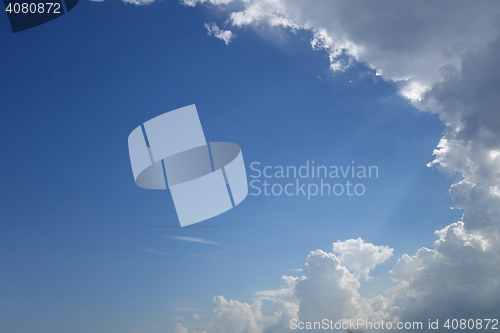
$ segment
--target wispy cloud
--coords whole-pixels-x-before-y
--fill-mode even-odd
[[[198,302],[197,300],[193,300],[191,301],[181,303],[177,303],[174,307],[174,310],[180,312],[198,312],[201,310],[193,306],[194,304]]]
[[[168,256],[171,254],[164,252],[163,252],[150,248],[144,248],[143,250],[146,252],[147,252],[163,255]]]
[[[231,33],[233,32],[229,30],[223,30],[218,27],[215,23],[204,23],[205,27],[207,30],[209,35],[214,35],[215,37],[224,41],[227,46],[230,43],[231,39],[235,37],[235,34]]]
[[[170,238],[182,241],[199,243],[203,244],[214,245],[222,245],[221,243],[207,240],[200,238],[191,237],[177,236],[167,236],[167,238]]]
[[[187,307],[177,307],[173,310],[180,312],[195,312],[200,311],[200,309]]]
[[[152,4],[155,1],[153,0],[123,0],[124,3],[135,4],[133,5],[139,6]],[[90,1],[95,1],[100,2],[105,0],[92,0]]]

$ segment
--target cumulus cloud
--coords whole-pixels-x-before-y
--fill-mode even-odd
[[[422,318],[432,313],[435,317],[464,316],[468,318],[478,318],[500,312],[500,244],[499,240],[500,214],[500,161],[497,153],[500,148],[498,95],[500,84],[500,61],[496,55],[500,48],[500,40],[497,38],[485,45],[471,49],[463,55],[461,67],[446,66],[441,69],[443,80],[437,83],[424,95],[423,103],[432,107],[432,111],[437,113],[447,126],[446,132],[434,153],[435,159],[429,164],[444,172],[457,175],[458,179],[451,187],[450,194],[453,200],[453,207],[464,209],[462,220],[435,232],[439,236],[434,249],[421,248],[414,256],[403,256],[390,274],[399,284],[395,291],[393,302],[408,307],[403,313],[403,318]]]
[[[217,306],[213,315],[217,320],[217,324],[215,328],[215,333],[262,333],[262,327],[257,323],[263,319],[261,311],[262,302],[257,300],[251,305],[234,300],[227,301],[223,296],[217,296],[214,300]]]
[[[457,177],[450,190],[454,208],[465,210],[461,220],[435,232],[438,237],[433,249],[421,248],[413,255],[404,254],[389,274],[396,284],[387,299],[381,295],[370,299],[363,298],[358,292],[362,279],[367,280],[372,269],[392,255],[393,249],[366,243],[360,238],[334,243],[332,254],[319,250],[310,252],[300,278],[284,276],[282,289],[256,292],[252,304],[216,297],[212,328],[216,332],[268,333],[289,332],[288,322],[293,319],[306,320],[360,318],[383,319],[387,321],[406,320],[425,320],[429,318],[481,318],[497,315],[500,310],[500,112],[500,71],[498,27],[500,20],[500,2],[496,0],[443,2],[439,1],[412,2],[395,0],[378,1],[322,0],[180,0],[184,6],[208,5],[220,7],[228,15],[224,25],[238,28],[260,25],[311,32],[311,48],[329,54],[332,72],[343,71],[355,61],[365,63],[384,79],[395,82],[401,95],[419,108],[436,113],[446,125],[446,131],[434,152],[434,160],[428,165]],[[215,23],[204,23],[208,33],[229,44],[236,35],[230,30],[223,30]],[[199,238],[171,236],[176,240],[215,245],[219,243]],[[262,316],[262,302],[272,302],[273,318]],[[155,0],[122,0],[136,6],[151,4]],[[188,333],[186,328],[177,323],[174,333]],[[152,249],[143,249],[151,253],[166,254]]]
[[[500,62],[497,56],[500,49],[500,39],[497,38],[483,47],[472,50],[465,54],[461,70],[453,67],[442,68],[443,81],[435,85],[426,95],[425,101],[430,105],[434,105],[438,114],[448,126],[446,133],[435,152],[436,158],[432,163],[445,172],[461,174],[467,182],[481,186],[500,186],[500,174],[498,170],[500,163],[499,155],[500,147],[500,117],[499,108],[500,96],[498,92],[500,84]]]
[[[288,276],[282,276],[282,280],[283,284],[281,288],[277,290],[268,290],[255,293],[255,299],[262,301],[272,301],[271,307],[275,316],[266,320],[272,324],[268,323],[267,327],[263,330],[263,333],[274,333],[289,332],[289,324],[290,320],[298,318],[297,313],[299,309],[299,299],[295,293],[295,287],[300,278]]]
[[[236,27],[264,24],[271,26],[288,28],[292,30],[304,29],[310,31],[313,36],[311,43],[313,48],[326,50],[330,56],[332,70],[338,71],[342,70],[351,63],[338,60],[343,53],[355,60],[366,63],[388,80],[401,81],[401,93],[415,103],[419,102],[424,93],[441,80],[440,69],[448,65],[460,68],[461,58],[471,47],[483,45],[496,37],[495,20],[500,8],[500,3],[494,0],[478,2],[458,1],[452,3],[431,1],[413,2],[405,2],[390,0],[376,2],[365,0],[354,2],[347,0],[331,1],[327,0],[183,0],[184,4],[192,6],[205,3],[216,5],[239,4],[237,11],[227,11],[227,22]]]
[[[393,251],[394,250],[386,246],[376,246],[370,243],[366,243],[360,238],[356,239],[351,239],[343,242],[339,241],[333,244],[333,252],[338,254],[339,261],[355,275],[358,279],[362,277],[367,281],[369,278],[369,271],[379,264],[385,262],[388,258],[392,256]]]
[[[360,282],[340,261],[334,253],[328,253],[321,250],[317,250],[310,253],[304,266],[302,277],[282,276],[283,286],[277,290],[268,290],[255,293],[255,299],[253,304],[225,300],[223,296],[219,296],[214,299],[218,307],[214,310],[214,319],[218,325],[215,332],[230,332],[277,333],[294,332],[290,328],[290,320],[313,321],[320,321],[326,318],[333,320],[345,320],[359,318],[374,320],[392,320],[393,316],[389,307],[389,300],[381,296],[371,299],[364,299],[357,291],[360,286]],[[263,301],[270,301],[274,316],[264,317],[261,311]],[[378,247],[360,240],[353,240],[356,248],[365,247],[379,250]],[[356,259],[352,258],[351,263]]]
[[[207,30],[209,35],[214,35],[215,37],[224,41],[226,45],[228,45],[232,38],[236,37],[235,36],[231,31],[227,30],[222,30],[214,23],[205,23],[204,25]]]
[[[384,80],[395,81],[401,95],[419,108],[436,113],[446,125],[446,131],[434,153],[435,159],[428,165],[457,177],[450,190],[454,208],[465,210],[461,220],[437,231],[438,238],[433,249],[421,248],[413,255],[403,255],[389,274],[396,284],[390,291],[390,298],[380,296],[365,300],[357,291],[363,279],[367,280],[371,269],[391,256],[392,248],[365,243],[360,239],[333,243],[333,254],[318,250],[310,253],[301,278],[283,277],[284,286],[278,290],[255,293],[257,300],[272,301],[276,319],[263,332],[288,332],[287,322],[294,318],[305,320],[354,318],[362,316],[387,320],[420,320],[425,322],[430,318],[481,318],[497,315],[500,310],[500,112],[500,68],[498,28],[500,5],[499,1],[408,2],[393,0],[382,1],[314,0],[235,0],[237,11],[227,10],[227,23],[236,28],[263,25],[311,32],[311,45],[314,49],[328,52],[333,72],[345,70],[354,61],[366,63]],[[253,319],[255,332],[265,326],[260,313],[247,311],[248,317]],[[207,2],[192,0],[192,5]]]
[[[357,318],[360,314],[364,313],[363,308],[367,306],[357,291],[360,286],[359,281],[350,273],[346,267],[341,265],[339,259],[332,253],[326,253],[320,249],[316,251],[311,252],[303,269],[304,278],[298,282],[295,288],[296,293],[300,300],[298,316],[302,321],[320,321],[325,318],[336,320],[347,318]]]
[[[277,290],[260,291],[255,294],[256,300],[252,305],[235,301],[226,301],[222,296],[216,297],[217,308],[214,312],[214,318],[220,326],[215,332],[226,332],[291,333],[290,323],[292,319],[308,322],[319,322],[325,318],[335,321],[363,319],[373,322],[391,322],[420,321],[425,323],[429,319],[465,318],[483,318],[496,316],[500,307],[500,264],[498,251],[492,248],[482,234],[466,231],[463,222],[458,222],[435,232],[439,237],[435,244],[435,249],[420,248],[414,256],[403,255],[389,274],[396,284],[389,299],[381,295],[367,300],[359,294],[360,281],[341,261],[334,253],[328,253],[321,250],[311,251],[303,268],[303,276],[299,278],[286,276],[282,276],[283,286]],[[274,311],[274,320],[268,324],[261,312],[262,301],[272,301],[271,307]],[[366,248],[380,248],[372,244],[362,242],[358,239],[342,242],[349,245],[343,247]],[[354,267],[362,267],[365,258],[353,256],[350,260],[361,259]],[[385,253],[392,253],[392,249],[387,249]],[[380,249],[371,252],[383,253]]]
[[[174,333],[188,333],[188,330],[180,324],[176,324],[176,326],[173,332]]]
[[[401,95],[419,108],[436,113],[446,125],[446,131],[434,152],[434,160],[428,165],[455,176],[456,180],[450,190],[454,208],[465,210],[461,220],[435,232],[438,238],[433,249],[421,248],[413,255],[404,254],[389,274],[396,284],[387,298],[382,295],[367,300],[359,294],[360,280],[369,278],[369,271],[392,255],[392,249],[367,243],[357,239],[333,243],[333,254],[319,250],[309,253],[301,278],[282,276],[283,285],[281,289],[256,292],[253,304],[217,297],[213,316],[215,332],[248,333],[289,332],[288,322],[292,319],[311,320],[326,318],[337,319],[362,317],[388,320],[420,320],[425,322],[430,318],[481,318],[497,316],[500,311],[500,68],[500,41],[499,37],[500,0],[471,1],[463,0],[456,1],[341,0],[181,0],[181,4],[188,6],[204,5],[217,6],[226,13],[225,25],[236,29],[249,26],[267,25],[271,27],[310,31],[311,47],[329,55],[332,72],[343,71],[356,61],[364,63],[385,80],[395,82]],[[235,36],[231,30],[221,30],[216,23],[205,23],[208,33],[228,44]],[[271,301],[274,315],[270,320],[261,314],[262,301]],[[219,243],[191,237],[170,237],[179,240],[214,245]],[[150,4],[155,0],[123,0],[136,5]],[[178,324],[175,333],[187,333],[186,329]]]
[[[448,318],[483,318],[498,314],[500,307],[500,291],[498,287],[500,280],[500,257],[497,250],[492,249],[482,235],[471,233],[465,230],[463,221],[451,225],[438,232],[440,238],[435,245],[435,249],[420,248],[414,256],[404,255],[390,273],[392,278],[398,282],[391,304],[403,308],[401,320],[426,320],[430,318],[436,318],[444,320]]]

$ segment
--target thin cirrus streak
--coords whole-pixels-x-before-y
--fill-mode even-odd
[[[143,250],[146,252],[157,254],[168,256],[170,256],[170,254],[165,252],[160,251],[150,248],[144,248]]]
[[[179,236],[168,236],[168,238],[170,238],[182,241],[199,243],[203,244],[214,245],[222,245],[221,243],[207,240],[200,238],[191,237]]]

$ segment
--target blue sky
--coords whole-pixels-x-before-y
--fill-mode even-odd
[[[451,210],[452,202],[448,191],[454,179],[426,166],[446,127],[435,113],[420,111],[400,94],[400,85],[375,74],[376,70],[356,59],[344,72],[332,73],[327,51],[310,48],[313,32],[265,26],[240,28],[229,45],[207,34],[204,22],[223,22],[227,17],[215,6],[186,7],[175,1],[161,1],[142,7],[111,0],[100,3],[83,1],[70,13],[41,26],[12,35],[6,15],[0,15],[0,102],[2,119],[0,203],[0,332],[173,332],[177,322],[189,327],[186,318],[196,313],[209,322],[214,306],[213,297],[218,295],[250,303],[258,290],[280,289],[282,275],[301,276],[295,269],[302,268],[310,251],[318,249],[331,252],[332,242],[361,238],[369,243],[394,248],[394,255],[371,272],[372,280],[362,282],[358,293],[367,298],[388,294],[387,288],[395,284],[387,273],[404,253],[414,253],[422,247],[432,248],[437,237],[433,232],[461,219],[462,210]],[[378,165],[380,178],[366,180],[366,194],[361,197],[316,197],[309,201],[302,197],[248,196],[242,204],[219,216],[188,228],[180,228],[169,191],[145,191],[134,184],[127,148],[127,135],[138,125],[164,112],[195,103],[208,141],[232,141],[241,147],[248,175],[250,163],[257,161],[265,165],[304,165],[307,159],[321,165]],[[216,245],[178,240],[171,236],[193,237],[220,243]],[[272,314],[264,302],[263,314]]]

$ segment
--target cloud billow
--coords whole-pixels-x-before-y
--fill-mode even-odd
[[[500,1],[425,1],[415,2],[391,0],[384,1],[312,0],[181,0],[186,5],[193,6],[206,3],[227,10],[226,28],[236,29],[246,26],[266,25],[294,30],[308,30],[312,33],[311,47],[329,53],[332,72],[345,70],[352,62],[339,60],[341,55],[368,65],[385,80],[398,82],[400,94],[420,109],[436,113],[446,125],[446,131],[434,153],[435,159],[429,165],[458,177],[450,190],[454,208],[465,210],[462,219],[436,232],[438,238],[433,249],[421,248],[413,255],[403,255],[389,274],[397,284],[386,298],[381,295],[368,300],[359,295],[360,279],[369,279],[369,271],[392,255],[392,249],[367,243],[360,239],[334,243],[332,254],[317,249],[309,254],[301,278],[283,277],[284,285],[280,290],[256,292],[254,305],[217,298],[214,320],[218,323],[214,332],[227,332],[227,321],[236,318],[222,314],[238,313],[242,325],[232,322],[232,333],[291,332],[288,322],[292,319],[306,320],[365,318],[376,320],[395,321],[458,318],[488,318],[500,314],[500,56],[499,22]],[[266,318],[259,312],[261,300],[273,300],[274,318]],[[231,12],[226,5],[232,2],[240,2],[239,11]],[[228,42],[213,30],[213,34],[227,43],[235,36],[231,31]]]

